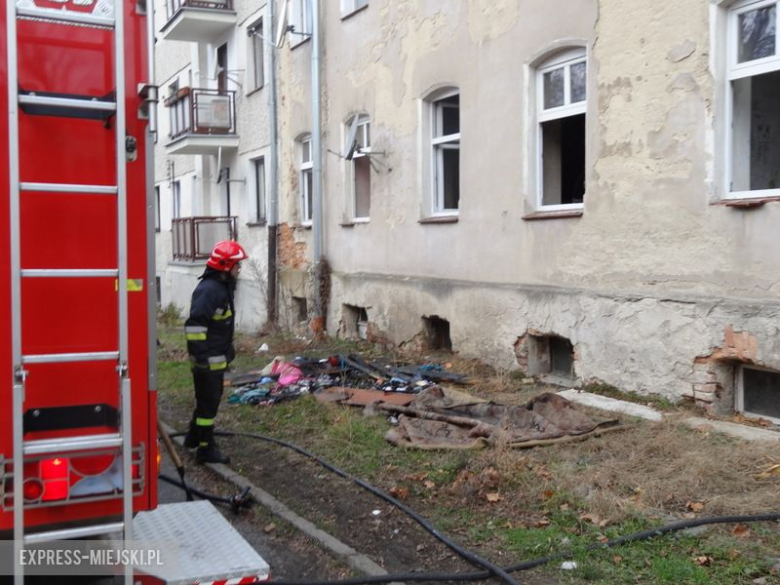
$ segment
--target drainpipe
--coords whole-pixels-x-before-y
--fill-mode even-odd
[[[313,186],[313,246],[314,250],[313,261],[315,277],[314,290],[313,330],[317,333],[321,332],[324,325],[324,301],[320,284],[320,271],[323,254],[323,209],[322,186],[322,151],[321,138],[322,134],[321,109],[321,91],[320,68],[321,47],[320,38],[320,5],[319,0],[312,0],[312,70],[311,74],[312,80],[312,152],[313,166],[312,172]]]
[[[276,64],[276,48],[270,51],[270,70],[269,74],[270,94],[269,98],[270,120],[269,136],[270,142],[270,163],[269,167],[270,179],[270,193],[267,223],[268,239],[267,288],[267,322],[274,328],[277,323],[277,313],[278,233],[278,127]],[[272,0],[269,4],[269,20],[271,25],[268,29],[272,31],[276,29],[275,16],[275,2]]]

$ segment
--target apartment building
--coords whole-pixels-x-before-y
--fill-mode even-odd
[[[780,47],[777,0],[713,1],[576,0],[554,8],[543,0],[293,0],[275,3],[275,13],[284,15],[282,48],[269,48],[278,64],[278,308],[283,326],[323,317],[328,334],[365,338],[390,345],[442,347],[504,367],[575,384],[604,383],[639,393],[691,399],[723,414],[739,410],[780,421],[780,278],[780,104]],[[219,184],[203,182],[214,173],[212,154],[191,171],[202,184],[192,198],[218,214]],[[215,85],[204,70],[222,38],[199,52],[203,67],[193,78]],[[246,124],[263,137],[268,113],[259,113]],[[242,156],[242,145],[230,163],[239,168],[264,150]],[[237,197],[234,205],[249,205],[248,183]],[[330,268],[314,274],[320,255]],[[162,273],[191,268],[161,265]],[[313,104],[319,104],[320,125],[316,128]],[[250,245],[267,250],[262,236]]]
[[[273,58],[269,53],[266,31],[270,16],[266,2],[242,0],[156,0],[155,5],[157,36],[156,57],[160,102],[158,106],[159,131],[156,148],[157,260],[162,305],[173,304],[185,309],[213,244],[222,239],[238,239],[251,257],[244,265],[236,300],[238,305],[237,326],[247,329],[259,329],[267,320],[266,290],[267,284],[269,163],[271,147],[269,68]]]

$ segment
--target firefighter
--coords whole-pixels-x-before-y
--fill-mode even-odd
[[[221,241],[214,246],[204,272],[192,295],[190,315],[184,324],[194,383],[196,404],[189,430],[185,438],[185,447],[197,449],[196,458],[199,463],[229,463],[229,458],[221,453],[214,440],[214,424],[223,390],[224,375],[228,365],[235,357],[233,342],[235,314],[233,297],[240,269],[240,262],[248,257],[242,246],[233,241]]]

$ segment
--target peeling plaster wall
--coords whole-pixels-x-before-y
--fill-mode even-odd
[[[334,270],[327,328],[337,334],[344,304],[367,307],[373,338],[400,345],[421,333],[421,316],[436,315],[449,320],[454,350],[506,367],[517,367],[513,345],[530,330],[567,337],[575,347],[575,373],[581,381],[600,380],[628,390],[677,398],[694,395],[707,403],[734,398],[715,395],[722,371],[695,371],[696,360],[729,346],[728,331],[743,332],[756,340],[750,363],[780,369],[777,321],[780,306],[779,203],[748,210],[718,205],[724,168],[719,146],[725,83],[718,65],[719,40],[711,38],[713,8],[709,0],[576,0],[555,11],[544,0],[394,0],[370,0],[368,8],[342,19],[337,2],[323,2],[323,150],[343,151],[346,122],[356,111],[370,116],[375,167],[371,175],[371,222],[350,225],[346,164],[335,154],[323,154],[325,253]],[[535,210],[533,67],[549,49],[574,45],[587,47],[588,75],[586,186],[584,214],[576,218],[525,221],[522,216]],[[299,227],[298,152],[293,138],[311,130],[310,46],[280,50],[282,81],[280,86],[282,221],[287,223],[285,273],[303,291],[311,243],[311,231]],[[460,205],[457,223],[431,225],[418,222],[430,213],[425,170],[430,151],[424,137],[422,100],[432,89],[457,86],[461,102]]]

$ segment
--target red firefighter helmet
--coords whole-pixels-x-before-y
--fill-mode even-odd
[[[239,262],[249,257],[248,256],[242,246],[234,241],[227,240],[218,242],[214,247],[207,262],[207,266],[219,271],[228,272]]]

